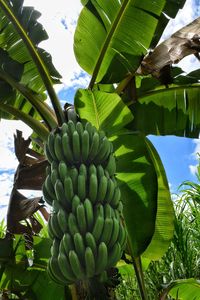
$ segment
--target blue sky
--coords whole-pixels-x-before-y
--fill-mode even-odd
[[[42,13],[40,20],[48,33],[49,39],[43,42],[40,46],[47,50],[52,55],[53,61],[55,66],[62,76],[63,84],[56,86],[56,90],[62,103],[66,102],[73,102],[73,98],[76,91],[79,87],[86,88],[90,79],[81,69],[75,59],[73,49],[73,39],[76,22],[82,6],[79,0],[74,0],[72,5],[67,5],[65,0],[50,1],[48,0],[24,0],[25,5],[29,5],[33,6]],[[149,136],[151,140],[159,153],[165,167],[170,186],[172,192],[176,192],[179,185],[185,180],[196,180],[195,171],[197,161],[195,153],[200,151],[200,140],[196,140],[172,137],[157,137]],[[13,177],[14,171],[18,163],[13,152],[13,135],[17,129],[23,131],[26,138],[32,131],[22,123],[14,121],[7,123],[1,120],[0,125],[1,136],[0,134],[0,206],[6,207],[12,187]],[[175,20],[170,21],[167,29],[164,33],[163,38],[164,39],[200,15],[200,0],[187,0],[183,10],[181,10]],[[181,67],[186,71],[197,68],[199,68],[199,62],[194,61],[192,57],[188,57],[181,62]]]

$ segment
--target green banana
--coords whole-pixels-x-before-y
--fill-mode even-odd
[[[55,156],[54,143],[55,134],[52,132],[50,132],[48,136],[47,145],[47,147],[53,159],[54,160],[56,161],[57,159],[56,154]]]
[[[72,236],[76,234],[78,232],[79,234],[79,231],[77,221],[73,213],[70,213],[68,217],[68,224],[69,232]]]
[[[94,164],[90,164],[88,170],[89,177],[93,174],[97,176],[97,170],[95,165]]]
[[[74,274],[78,280],[82,280],[85,279],[85,274],[78,257],[75,251],[73,250],[72,249],[69,253],[69,259],[70,265]]]
[[[53,200],[49,194],[48,193],[44,185],[43,184],[42,191],[43,195],[43,199],[44,199],[46,203],[47,201],[47,205],[48,203],[51,207]]]
[[[113,227],[113,220],[111,218],[107,218],[104,220],[104,224],[102,232],[100,239],[103,243],[104,242],[107,246],[111,238]]]
[[[54,151],[58,161],[61,161],[65,159],[64,156],[62,149],[62,139],[60,135],[58,134],[56,134],[54,141]]]
[[[50,175],[47,175],[47,176],[42,187],[44,194],[45,198],[47,198],[47,201],[51,202],[55,199],[55,195],[54,188],[52,184]]]
[[[80,199],[77,195],[74,195],[73,199],[72,197],[72,213],[75,214],[76,212],[76,210],[79,204],[81,203]]]
[[[93,228],[94,219],[93,208],[90,200],[86,198],[84,202],[85,216],[87,224],[87,227],[89,231]]]
[[[51,169],[50,163],[49,165],[47,165],[45,172],[46,170],[46,176],[50,175]]]
[[[51,172],[51,180],[52,184],[54,187],[55,189],[55,184],[58,178],[59,178],[57,169],[53,169]]]
[[[86,179],[87,177],[87,168],[85,164],[83,163],[82,162],[79,168],[79,174],[85,176]]]
[[[67,175],[68,175],[68,169],[66,163],[64,161],[60,161],[58,168],[58,170],[59,176],[62,182],[64,183],[64,180]]]
[[[91,174],[89,180],[89,198],[92,203],[95,204],[97,197],[98,187],[97,176],[95,174]]]
[[[51,274],[52,278],[53,278],[57,279],[55,280],[61,283],[60,284],[64,285],[68,284],[68,283],[66,279],[63,275],[58,264],[58,261],[56,257],[50,257],[48,264],[48,268],[50,272],[50,276]]]
[[[106,244],[103,242],[101,242],[98,247],[98,252],[96,260],[96,268],[95,272],[96,274],[100,274],[105,270],[107,269],[108,259],[108,252]]]
[[[62,206],[68,210],[70,209],[70,202],[69,204],[67,197],[66,199],[64,188],[62,183],[60,179],[57,179],[55,184],[55,188],[56,198],[57,200],[61,205]]]
[[[45,155],[47,158],[49,163],[51,163],[54,159],[49,150],[49,148],[47,144],[45,142],[44,147],[44,151]]]
[[[78,117],[74,108],[74,106],[67,106],[69,107],[65,108],[65,116],[68,121],[71,120],[75,123],[73,124],[76,124],[77,120]]]
[[[59,210],[63,208],[62,207],[57,200],[53,200],[52,205],[52,213],[58,213]]]
[[[59,253],[58,254],[61,253],[65,254],[65,249],[63,241],[63,239],[61,239],[59,246]],[[58,256],[59,255],[57,255],[57,256]]]
[[[109,268],[114,267],[121,258],[122,254],[122,250],[120,245],[117,241],[117,244],[116,242],[110,251],[109,250],[108,257],[108,262],[107,267]]]
[[[62,148],[64,156],[66,162],[71,165],[74,162],[73,155],[70,143],[70,141],[69,137],[67,133],[64,133],[62,137]]]
[[[76,217],[80,233],[83,235],[86,233],[87,229],[87,224],[85,212],[84,206],[81,202],[81,204],[77,206],[76,213]]]
[[[104,209],[102,204],[98,203],[94,208],[94,219],[96,220],[97,217],[100,216],[104,219],[105,218],[104,213]]]
[[[58,223],[61,229],[63,234],[66,232],[67,232],[68,228],[68,216],[65,211],[61,208],[61,210],[60,208],[57,214]]]
[[[64,135],[66,132],[68,135],[69,131],[68,124],[67,123],[63,123],[61,129],[61,135]]]
[[[86,247],[85,252],[85,262],[86,274],[87,278],[90,278],[94,276],[95,274],[95,260],[92,249],[90,247]]]
[[[97,243],[99,242],[100,236],[101,236],[104,224],[104,218],[100,216],[99,215],[96,219],[92,232],[93,235],[96,242]]]
[[[66,255],[68,256],[69,252],[69,251],[74,250],[74,246],[72,237],[69,233],[65,233],[63,236],[62,241],[61,239],[61,244],[62,244]]]
[[[110,204],[113,208],[117,208],[119,204],[121,197],[121,193],[119,187],[117,186],[114,191],[114,194],[112,199],[110,203]]]
[[[107,170],[110,176],[111,176],[115,175],[116,171],[116,162],[115,158],[112,153],[109,155],[109,157],[105,167],[105,170]]]
[[[80,174],[79,173],[78,178],[77,193],[81,201],[83,201],[85,199],[86,195],[86,177],[84,175]]]
[[[57,215],[56,213],[52,213],[49,218],[48,223],[48,228],[50,232],[51,233],[49,234],[54,236],[55,239],[55,237],[59,239],[62,239],[63,234],[62,233],[61,229],[58,222]]]
[[[93,132],[95,133],[93,134],[90,148],[89,152],[88,157],[89,162],[92,162],[96,156],[97,156],[100,144],[100,140],[99,135],[97,132]]]
[[[54,171],[52,170],[56,170],[57,172],[58,166],[58,162],[57,161],[53,161],[50,166],[51,173]]]
[[[106,199],[106,203],[110,203],[112,200],[114,195],[115,185],[112,179],[110,177],[107,182],[107,190],[105,198]]]
[[[97,154],[94,159],[96,165],[100,164],[106,161],[107,160],[110,153],[110,143],[108,139],[106,138],[108,137],[104,137],[100,142],[99,150]]]
[[[49,261],[47,264],[47,273],[51,280],[57,284],[59,285],[63,285],[65,283],[61,284],[63,283],[59,281],[54,275],[49,265]]]
[[[73,185],[73,189],[75,195],[77,192],[78,176],[78,171],[76,167],[71,167],[69,170],[69,175],[71,178]]]
[[[98,201],[104,203],[102,202],[106,201],[105,197],[106,197],[108,182],[108,178],[107,180],[106,176],[101,176],[101,177],[99,181],[98,191],[97,196]]]
[[[75,162],[76,162],[80,161],[81,155],[80,142],[80,138],[78,133],[76,130],[73,132],[72,141],[73,157]]]
[[[85,251],[85,247],[83,238],[81,234],[80,233],[76,233],[74,236],[74,244],[75,250],[77,254],[81,261],[85,260],[84,259]]]
[[[120,227],[119,219],[118,221],[116,218],[115,218],[111,219],[113,220],[112,232],[111,237],[107,245],[108,245],[109,249],[111,249],[118,240],[119,233]]]
[[[58,265],[62,274],[64,277],[68,282],[68,284],[73,282],[76,281],[76,276],[73,274],[72,269],[68,260],[67,256],[64,254],[60,252],[58,256]]]
[[[103,169],[102,165],[99,165],[96,167],[97,171],[97,176],[99,182],[101,178],[103,175],[104,177],[104,167]]]
[[[51,252],[51,256],[53,256],[57,257],[59,253],[60,240],[56,238],[54,238],[53,241],[50,251]]]
[[[90,122],[86,122],[85,126],[85,130],[88,132],[90,139],[90,141],[93,135],[93,131],[94,129],[91,123]]]
[[[104,214],[105,218],[110,218],[115,217],[114,209],[111,207],[109,203],[105,203],[104,206]]]
[[[79,134],[79,136],[82,136],[84,130],[83,126],[81,122],[77,122],[76,125],[76,129]]]
[[[124,249],[126,245],[127,237],[127,235],[125,227],[121,224],[120,223],[119,234],[117,239],[119,243],[120,244],[122,249]]]
[[[70,176],[67,176],[64,181],[64,194],[66,198],[66,199],[70,204],[71,206],[71,202],[74,195],[73,186],[72,180]]]
[[[96,258],[97,255],[97,247],[95,239],[92,233],[91,232],[87,232],[85,236],[86,246],[90,247],[91,248],[93,253]]]
[[[73,136],[74,131],[76,130],[75,123],[71,120],[69,120],[67,124],[68,124],[69,131],[69,135]]]
[[[87,162],[88,157],[90,148],[90,143],[88,130],[87,132],[85,129],[81,137],[81,150],[82,160],[83,162]]]
[[[122,214],[123,208],[123,204],[122,201],[119,201],[119,203],[115,211],[118,212],[121,216]]]

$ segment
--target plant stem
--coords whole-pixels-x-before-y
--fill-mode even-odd
[[[11,114],[22,121],[30,127],[38,134],[43,141],[46,141],[48,137],[49,133],[48,129],[41,123],[40,122],[29,115],[10,105],[6,104],[1,104],[0,102],[0,109],[6,112]]]
[[[1,263],[0,266],[0,283],[1,281],[2,277],[5,270],[5,263]]]
[[[141,296],[141,298],[142,300],[146,300],[148,299],[147,297],[146,288],[145,286],[143,273],[141,261],[141,257],[140,256],[138,257],[132,257],[133,261],[133,264],[137,280]]]
[[[142,269],[141,258],[140,256],[134,257],[132,254],[132,250],[129,238],[127,240],[127,248],[130,255],[132,259],[137,281],[141,297],[142,300],[148,300],[145,284],[144,279],[143,271]]]

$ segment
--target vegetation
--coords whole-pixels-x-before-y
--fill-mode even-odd
[[[60,204],[62,197],[62,183],[56,183],[58,176],[52,176],[54,165],[59,165],[63,159],[62,151],[71,149],[74,160],[64,161],[69,169],[75,168],[81,176],[80,166],[85,148],[77,138],[78,134],[67,133],[66,141],[71,135],[73,142],[69,147],[60,146],[61,133],[64,127],[68,127],[75,114],[83,128],[91,124],[100,136],[100,144],[103,144],[102,131],[116,161],[116,171],[112,174],[116,187],[120,189],[123,208],[116,206],[118,224],[126,229],[127,240],[125,245],[117,240],[116,244],[125,246],[123,256],[121,249],[116,257],[130,260],[134,267],[141,299],[147,299],[148,273],[144,279],[143,269],[148,262],[159,260],[167,252],[173,237],[174,228],[176,235],[173,244],[183,262],[180,270],[181,279],[190,274],[188,258],[185,254],[189,248],[184,229],[188,224],[183,214],[188,205],[175,215],[164,168],[157,152],[146,136],[150,134],[159,135],[176,135],[188,137],[199,137],[200,119],[198,106],[199,88],[199,69],[187,74],[172,65],[191,53],[199,58],[199,41],[198,32],[200,17],[157,47],[159,40],[170,18],[174,18],[179,10],[185,4],[185,0],[175,1],[158,0],[148,3],[144,0],[113,0],[108,5],[107,1],[82,1],[83,8],[78,19],[74,40],[74,51],[78,64],[92,77],[88,87],[76,91],[73,107],[68,102],[62,107],[54,88],[54,84],[59,83],[61,76],[53,66],[50,55],[38,46],[48,35],[37,20],[40,14],[31,7],[23,7],[23,0],[0,0],[0,24],[1,32],[0,55],[0,83],[1,97],[0,102],[1,118],[12,119],[20,119],[33,129],[33,135],[26,141],[18,131],[15,138],[15,152],[19,162],[12,190],[7,217],[7,227],[5,237],[1,239],[1,286],[5,299],[11,291],[20,298],[42,299],[59,297],[63,299],[83,299],[87,297],[105,299],[104,289],[107,298],[115,299],[115,288],[118,283],[118,270],[115,266],[116,260],[102,272],[101,280],[97,280],[89,268],[85,263],[87,277],[82,281],[77,275],[78,261],[73,249],[63,256],[65,260],[73,257],[74,280],[69,282],[61,271],[62,262],[58,264],[61,246],[51,244],[56,237],[60,242],[62,238],[59,232],[64,230],[64,221],[58,232],[51,227],[52,220],[57,220],[58,210],[49,197],[28,199],[20,193],[19,189],[42,190],[50,173],[54,200]],[[170,283],[163,292],[161,299],[166,299],[168,293],[186,286],[190,289],[200,289],[194,278],[189,281]],[[39,210],[48,222],[48,233],[51,239],[38,237],[43,226],[42,221],[36,218],[35,213]],[[109,158],[96,156],[94,164],[100,163],[107,180],[106,169]],[[52,207],[50,218],[44,206],[44,198]],[[52,139],[56,156],[47,155],[51,144]],[[72,207],[65,208],[64,212],[71,220]],[[100,286],[100,294],[91,296],[93,286],[97,291]],[[54,282],[48,290],[43,288],[50,280]],[[89,160],[84,160],[87,175],[89,171]],[[82,226],[79,226],[80,239],[84,239]],[[46,102],[46,91],[50,99],[51,107]],[[84,196],[78,210],[83,211]],[[156,263],[151,263],[149,270],[155,269]],[[46,273],[53,260],[55,266]],[[102,212],[102,208],[97,211],[96,218]],[[79,213],[74,222],[80,222]],[[85,185],[90,191],[90,184]],[[75,239],[75,232],[70,234]],[[152,282],[153,288],[158,285]],[[14,240],[15,234],[19,236]],[[51,192],[49,187],[46,192]]]
[[[174,236],[170,246],[165,255],[159,261],[151,261],[144,273],[148,294],[148,299],[169,299],[167,298],[161,298],[167,288],[171,285],[173,288],[169,294],[172,298],[177,297],[181,299],[198,299],[200,296],[200,291],[197,284],[200,279],[200,263],[199,242],[200,234],[199,236],[200,228],[200,208],[198,203],[194,197],[198,195],[193,191],[193,185],[199,188],[199,183],[187,182],[190,186],[188,188],[180,191],[180,194],[177,195],[174,204],[176,218],[175,219],[175,227]],[[137,284],[134,276],[132,276],[134,273],[130,266],[122,266],[121,270],[123,281],[117,289],[119,295],[119,299],[139,299],[139,292],[137,288]],[[185,286],[181,287],[173,286],[172,283],[190,282],[191,278],[196,279],[192,282],[196,284],[196,288],[192,291],[188,285],[186,290]],[[199,172],[196,177],[199,179]]]

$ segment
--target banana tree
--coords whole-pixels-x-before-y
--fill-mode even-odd
[[[109,3],[103,0],[82,1],[83,8],[78,19],[74,40],[74,52],[77,60],[81,67],[92,77],[88,87],[77,90],[74,101],[75,110],[82,122],[91,122],[97,130],[103,130],[113,144],[117,165],[116,176],[120,187],[124,207],[123,215],[128,234],[128,239],[125,255],[131,255],[140,287],[142,299],[147,299],[141,265],[141,258],[159,259],[165,252],[173,235],[173,222],[174,214],[166,174],[158,154],[147,137],[148,134],[161,135],[176,135],[190,137],[198,137],[200,127],[200,117],[198,109],[199,93],[198,70],[189,74],[184,74],[180,69],[170,66],[190,53],[198,56],[199,36],[198,28],[190,24],[185,32],[187,51],[182,51],[180,56],[175,55],[167,60],[163,59],[161,52],[157,46],[159,40],[170,18],[174,18],[179,9],[183,7],[185,1],[155,1],[151,3],[141,0],[126,0],[122,1],[114,0]],[[66,121],[65,113],[53,86],[60,81],[61,77],[53,66],[50,55],[39,47],[39,43],[48,37],[41,24],[37,20],[40,14],[31,7],[23,7],[23,0],[0,0],[0,20],[1,36],[0,49],[1,117],[9,119],[20,119],[33,129],[39,138],[39,146],[44,145],[47,141],[50,132],[62,126]],[[171,43],[165,43],[163,47],[169,52],[181,36],[178,31]],[[149,53],[148,49],[157,48],[159,54],[157,62],[153,53]],[[46,104],[46,91],[51,101],[51,106]],[[195,33],[189,36],[190,28],[195,28]]]

